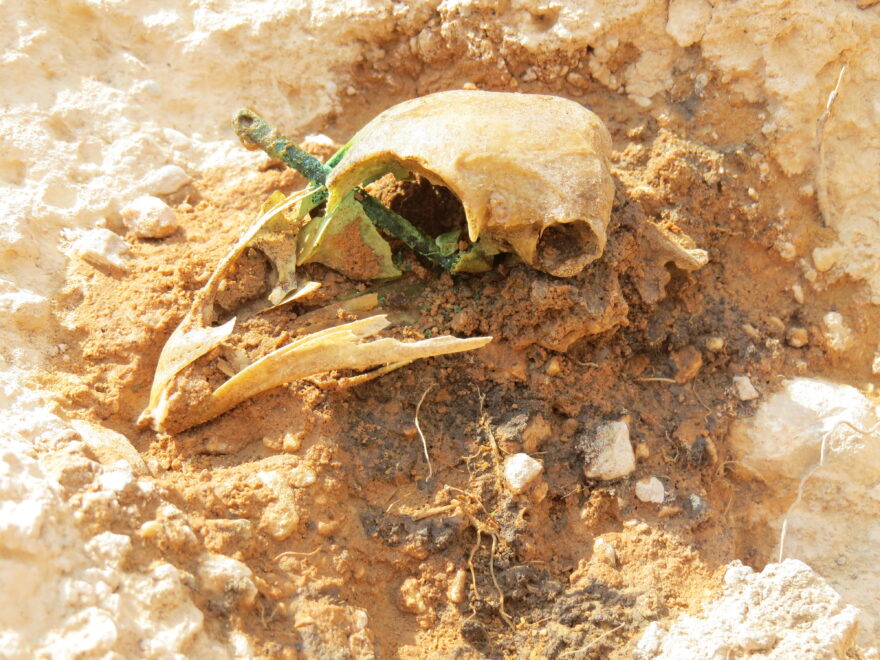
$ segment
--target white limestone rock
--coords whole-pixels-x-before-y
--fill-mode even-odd
[[[846,351],[853,344],[853,335],[851,330],[846,323],[842,315],[838,312],[829,312],[823,316],[824,333],[827,344],[833,351],[840,352]]]
[[[652,476],[648,478],[642,479],[636,482],[635,487],[635,492],[636,496],[640,501],[648,503],[655,503],[659,504],[664,502],[665,498],[665,489],[662,482],[657,478]]]
[[[626,422],[618,421],[599,426],[596,430],[594,438],[581,441],[587,459],[584,469],[585,476],[591,479],[614,480],[631,474],[635,469],[635,458],[630,439],[629,427]]]
[[[761,395],[759,393],[755,388],[750,379],[746,376],[734,376],[732,380],[738,397],[741,401],[750,401],[756,399]]]
[[[116,234],[105,228],[95,228],[82,233],[70,247],[71,254],[99,267],[106,267],[127,270],[129,259],[127,255],[129,248],[128,244]]]
[[[860,640],[866,644],[880,638],[880,579],[875,572],[858,568],[880,564],[880,492],[876,485],[880,480],[880,424],[873,404],[855,388],[812,379],[795,379],[785,383],[782,390],[764,400],[753,418],[736,423],[729,437],[739,463],[764,480],[773,498],[765,515],[781,542],[783,521],[787,521],[784,542],[774,550],[774,556],[793,557],[806,562],[823,576],[845,599],[863,610]],[[780,512],[776,501],[791,501],[790,509]],[[824,440],[824,463],[820,463]]]
[[[250,608],[254,604],[258,591],[253,581],[253,573],[245,564],[230,557],[213,553],[204,553],[199,557],[197,573],[201,590],[212,602],[216,606],[226,611],[238,608]]]
[[[618,563],[618,559],[616,551],[612,543],[601,537],[597,537],[593,543],[593,552],[592,559],[596,561],[612,567],[617,567]]]
[[[817,247],[812,252],[812,259],[817,271],[822,272],[827,272],[836,264],[841,255],[839,246],[833,246],[831,247]]]
[[[5,279],[0,279],[0,317],[16,325],[25,330],[35,330],[46,327],[50,319],[50,308],[48,298],[35,292],[20,288],[13,283]]]
[[[265,509],[260,521],[260,528],[276,540],[283,540],[291,535],[298,527],[300,523],[300,516],[293,490],[277,471],[261,471],[257,476],[266,488],[271,492],[274,499]]]
[[[870,457],[869,463],[880,470],[880,446],[873,448],[867,438],[861,436],[848,425],[863,429],[870,429],[877,420],[870,402],[855,388],[814,379],[798,378],[786,382],[781,390],[765,400],[753,418],[735,424],[730,435],[732,446],[744,465],[768,483],[777,485],[780,479],[798,480],[819,461],[823,437],[828,436],[826,444],[826,462],[841,457],[853,458],[859,454],[861,463]],[[859,470],[853,472],[854,479]]]
[[[723,594],[705,605],[702,614],[681,616],[667,628],[657,621],[649,624],[636,646],[634,657],[638,660],[678,660],[684,658],[722,659],[736,657],[762,658],[766,660],[788,660],[792,658],[833,659],[845,657],[847,650],[853,647],[859,623],[859,609],[843,603],[841,598],[822,578],[803,562],[790,559],[778,564],[768,564],[760,574],[736,560],[727,569]]]
[[[512,493],[517,494],[524,492],[540,474],[543,469],[542,464],[527,454],[523,453],[518,453],[507,457],[504,462],[504,477],[508,487]]]
[[[174,193],[182,187],[191,181],[191,177],[179,166],[170,164],[161,167],[148,174],[142,185],[142,189],[152,195],[162,195]]]
[[[140,238],[165,238],[177,231],[178,223],[175,211],[159,198],[149,195],[141,195],[121,210],[121,216],[126,228]]]
[[[684,48],[694,44],[702,38],[712,13],[712,8],[708,0],[669,0],[668,19],[666,25],[666,31],[675,41],[678,45]]]

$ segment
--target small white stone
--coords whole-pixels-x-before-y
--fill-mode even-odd
[[[143,183],[142,188],[147,192],[153,195],[163,195],[175,192],[185,185],[190,182],[191,178],[182,168],[176,165],[166,165],[161,167],[148,176]]]
[[[253,574],[250,568],[241,562],[226,556],[212,553],[205,553],[199,557],[198,576],[201,589],[215,604],[227,609],[234,607],[249,607],[253,605],[257,594],[257,588],[252,580]]]
[[[587,478],[607,480],[617,479],[632,473],[635,469],[635,458],[631,443],[628,425],[623,420],[602,425],[597,428],[595,437],[588,452],[592,457],[585,466],[584,471]]]
[[[128,555],[132,548],[131,537],[106,531],[95,536],[86,544],[85,548],[89,555],[96,559],[102,560],[109,564],[116,566],[122,562]]]
[[[137,198],[121,210],[121,215],[124,225],[139,238],[164,238],[174,233],[178,226],[176,214],[164,201],[156,197],[148,195],[144,195]]]
[[[71,245],[70,252],[88,262],[98,266],[126,269],[128,265],[128,258],[126,254],[129,248],[128,244],[116,234],[106,228],[97,228],[85,232]]]
[[[872,363],[872,374],[880,374],[880,351],[875,356]]]
[[[134,484],[134,478],[131,472],[127,470],[114,470],[103,472],[98,478],[98,484],[102,490],[106,490],[119,493],[125,490],[130,486]]]
[[[740,400],[745,401],[753,400],[761,396],[755,388],[749,378],[745,376],[733,376],[733,383]]]
[[[799,283],[794,283],[791,288],[793,297],[798,304],[803,304],[805,300],[804,292],[803,288]]]
[[[846,324],[842,315],[838,312],[829,312],[823,316],[823,323],[825,326],[825,337],[829,347],[833,350],[839,352],[843,352],[851,346],[853,339],[851,330]]]
[[[831,269],[837,261],[839,252],[837,247],[831,247],[825,248],[819,247],[812,250],[812,258],[816,269],[820,272],[825,272]]]
[[[617,556],[614,546],[603,538],[599,537],[594,540],[593,547],[593,558],[598,561],[606,564],[612,567],[616,567],[618,562]]]
[[[0,316],[9,321],[13,321],[23,328],[30,329],[44,329],[50,321],[50,308],[48,298],[27,290],[18,288],[15,284],[7,280],[0,279]]]
[[[312,134],[308,135],[304,138],[304,142],[311,143],[332,148],[336,147],[336,143],[329,137],[327,135],[318,133],[319,134]]]
[[[640,501],[660,504],[664,502],[665,498],[665,489],[661,481],[655,477],[645,478],[635,483],[635,492],[636,496]]]
[[[717,336],[713,336],[706,339],[705,344],[706,349],[712,352],[719,352],[723,350],[725,345],[725,338]]]
[[[538,476],[542,472],[543,468],[542,464],[525,453],[517,453],[506,458],[504,464],[504,476],[509,488],[514,494],[518,494],[524,491]]]

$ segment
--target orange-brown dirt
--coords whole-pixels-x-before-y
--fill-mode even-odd
[[[196,555],[207,550],[232,555],[252,568],[260,595],[252,610],[220,610],[209,622],[222,637],[224,625],[243,629],[264,657],[355,657],[362,646],[348,606],[368,612],[367,632],[381,657],[624,658],[646,622],[697,606],[719,583],[719,569],[735,557],[761,567],[774,544],[768,528],[750,513],[761,487],[736,471],[724,441],[729,424],[754,408],[736,397],[731,378],[746,373],[763,393],[785,378],[804,373],[853,382],[868,380],[866,353],[833,360],[818,329],[822,315],[833,308],[856,320],[855,343],[868,346],[868,328],[880,319],[851,296],[852,282],[812,288],[797,263],[785,260],[786,245],[811,246],[826,235],[813,197],[763,158],[755,114],[710,97],[696,106],[683,88],[672,92],[666,122],[646,121],[629,103],[588,91],[580,99],[605,119],[614,139],[613,172],[617,190],[606,255],[575,279],[555,279],[505,257],[486,275],[450,277],[395,246],[406,278],[379,290],[379,310],[390,313],[401,337],[494,335],[494,342],[480,351],[422,361],[356,387],[338,388],[334,377],[291,384],[256,397],[210,423],[169,437],[138,428],[160,349],[217,263],[273,190],[292,191],[305,183],[297,175],[271,166],[250,186],[231,187],[219,178],[204,178],[172,197],[182,228],[168,240],[132,240],[134,264],[125,275],[78,265],[55,308],[66,324],[57,341],[68,346],[45,379],[72,415],[91,418],[128,436],[156,472],[160,491],[183,512],[196,536],[136,532],[157,513],[143,501],[95,525],[139,538],[129,562],[145,566],[159,555],[192,573]],[[303,332],[303,315],[341,296],[372,290],[319,266],[308,272],[324,284],[319,297],[248,319],[228,345],[201,359],[205,380],[192,379],[193,400],[223,379],[217,361],[252,360]],[[582,442],[603,421],[627,419],[638,459],[634,478],[608,483],[585,479]],[[657,254],[647,223],[690,237],[711,256],[708,264],[695,272],[683,272]],[[511,496],[498,475],[504,455],[524,450],[544,462],[543,483],[525,495]],[[252,253],[239,269],[221,306],[231,308],[262,290],[266,263]],[[401,206],[442,226],[444,222],[418,204],[435,200],[457,213],[441,193],[400,187]],[[660,477],[671,497],[663,506],[641,503],[632,492],[635,478]],[[344,123],[330,121],[323,129],[344,138],[374,111],[355,98]],[[280,501],[261,474],[275,469],[284,474],[293,496]],[[419,415],[434,473],[429,474],[415,420],[416,406],[426,391]],[[796,349],[785,338],[794,327],[806,329],[810,343]],[[709,126],[729,149],[710,149],[700,142]],[[811,291],[806,303],[795,301],[794,284]],[[614,552],[592,550],[601,536]]]

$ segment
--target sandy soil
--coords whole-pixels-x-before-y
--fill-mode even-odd
[[[216,265],[273,190],[297,191],[306,181],[280,164],[252,158],[228,144],[240,168],[204,166],[185,186],[161,196],[174,210],[181,227],[166,239],[137,238],[110,212],[103,223],[130,244],[130,263],[124,271],[71,258],[38,333],[51,349],[27,382],[56,400],[59,416],[110,429],[127,438],[141,457],[138,486],[120,488],[112,506],[97,497],[107,486],[99,476],[119,459],[88,448],[53,448],[41,458],[86,539],[108,532],[131,539],[120,570],[140,576],[167,562],[180,571],[181,590],[202,615],[204,635],[240,657],[630,658],[647,625],[698,611],[722,591],[726,567],[736,559],[758,569],[775,560],[780,520],[795,496],[771,491],[740,464],[727,438],[732,424],[753,414],[763,400],[740,398],[733,377],[747,376],[762,398],[793,377],[806,376],[854,385],[877,405],[875,359],[880,323],[872,266],[846,263],[843,221],[828,220],[829,204],[848,218],[862,208],[815,164],[815,131],[788,130],[801,89],[754,92],[747,81],[766,75],[725,62],[718,30],[704,44],[673,28],[669,51],[648,67],[632,33],[664,28],[673,13],[697,2],[647,10],[631,23],[622,18],[588,47],[604,53],[600,61],[554,32],[568,25],[563,10],[531,11],[526,26],[486,8],[446,9],[442,17],[418,8],[353,58],[331,108],[314,88],[303,92],[314,112],[299,122],[268,100],[260,110],[298,137],[319,131],[342,143],[376,113],[400,100],[440,89],[473,88],[555,94],[581,102],[602,117],[612,134],[615,198],[605,254],[575,278],[552,278],[506,255],[486,274],[449,276],[394,243],[403,279],[377,287],[313,265],[305,273],[324,285],[319,295],[249,319],[191,371],[177,406],[194,406],[237,360],[252,361],[315,327],[316,310],[353,295],[375,291],[399,338],[493,335],[493,343],[478,351],[418,362],[367,383],[345,388],[343,373],[302,381],[259,395],[208,424],[168,435],[138,426],[161,349]],[[463,213],[449,190],[379,181],[373,189],[388,204],[431,231],[463,225]],[[620,420],[628,423],[638,466],[632,476],[608,482],[584,476],[591,441],[599,424]],[[227,311],[267,291],[268,263],[253,250],[229,279],[219,304]],[[544,471],[532,489],[514,496],[501,478],[504,458],[522,451],[540,460]],[[831,53],[809,117],[833,124],[837,106],[822,114],[841,69]],[[676,262],[665,235],[708,252],[708,264],[695,270]],[[660,479],[667,495],[661,504],[639,501],[634,485],[649,476]],[[219,587],[210,585],[205,563],[217,555],[237,560]],[[850,333],[845,350],[839,350],[824,318],[838,311]],[[816,248],[838,250],[835,264],[823,270],[810,258]],[[831,148],[839,158],[847,132],[839,126]],[[865,8],[864,26],[880,22],[873,9]],[[336,323],[357,317],[339,312]]]
[[[850,286],[833,287],[801,305],[791,287],[805,284],[797,266],[779,256],[780,233],[759,223],[785,205],[799,221],[786,226],[791,240],[810,244],[824,232],[813,201],[761,165],[761,144],[727,153],[704,146],[684,119],[671,114],[663,126],[604,103],[599,96],[582,99],[608,121],[617,146],[613,160],[617,193],[607,254],[572,280],[552,278],[507,258],[491,274],[449,277],[406,253],[411,275],[382,288],[380,308],[406,324],[408,337],[491,334],[494,344],[476,353],[421,362],[357,388],[337,391],[332,380],[302,382],[257,397],[213,422],[170,437],[136,429],[134,421],[144,407],[160,349],[217,261],[264,198],[276,188],[289,192],[305,184],[298,176],[273,165],[250,187],[228,189],[219,180],[198,180],[172,197],[182,229],[163,241],[131,239],[135,265],[125,276],[79,264],[56,305],[72,329],[56,338],[71,348],[53,363],[51,386],[62,391],[70,413],[122,432],[159,471],[156,483],[187,516],[197,538],[178,545],[161,536],[143,539],[129,561],[144,566],[159,555],[189,568],[205,550],[230,555],[250,566],[259,592],[255,606],[230,623],[246,631],[258,652],[273,656],[293,644],[309,655],[327,648],[326,629],[316,639],[290,630],[287,618],[317,608],[355,606],[367,612],[373,639],[382,656],[422,657],[478,651],[503,657],[628,656],[631,641],[648,621],[696,606],[719,584],[716,571],[736,557],[758,567],[768,562],[777,539],[752,509],[762,498],[754,483],[736,477],[725,439],[731,421],[755,406],[737,398],[732,377],[746,374],[760,391],[770,391],[786,378],[806,373],[859,381],[869,378],[866,332],[878,322],[878,309],[857,305]],[[583,478],[584,446],[597,424],[627,419],[640,463],[632,480],[605,483]],[[328,295],[250,319],[227,344],[252,360],[298,336],[302,315],[329,302]],[[692,274],[674,267],[642,227],[653,220],[709,249],[710,263]],[[831,307],[864,320],[854,331],[862,351],[831,360],[819,330],[822,314]],[[522,451],[541,458],[545,483],[526,496],[510,496],[499,477],[504,456]],[[230,306],[265,292],[266,267],[252,255],[230,280],[221,305]],[[435,192],[413,186],[386,192],[384,199],[416,221],[437,205]],[[268,514],[277,495],[261,477],[271,465],[293,485],[286,526]],[[660,478],[669,496],[662,506],[637,501],[632,490],[636,477]],[[365,291],[365,285],[313,266],[310,273],[340,297]],[[431,480],[414,424],[416,403],[427,390],[419,415],[429,443],[433,474]],[[114,531],[135,535],[152,511],[114,524]],[[787,344],[786,331],[805,327],[811,339],[803,348]],[[617,560],[606,562],[592,550],[598,537],[612,544]],[[464,596],[450,599],[450,589],[465,575]],[[225,378],[218,372],[195,380],[215,386]],[[464,219],[452,205],[448,225]],[[755,289],[755,280],[773,281],[773,288]],[[294,482],[304,473],[312,475],[304,488]]]

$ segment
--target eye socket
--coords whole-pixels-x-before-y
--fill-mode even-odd
[[[568,223],[561,223],[549,226],[542,232],[537,245],[535,256],[535,266],[557,277],[570,277],[578,274],[588,264],[596,259],[600,254],[600,247],[596,234],[587,222],[575,221]]]
[[[399,180],[392,174],[388,174],[371,184],[368,191],[377,197],[382,204],[407,220],[430,237],[435,237],[448,232],[461,229],[466,238],[466,216],[461,202],[453,192],[445,186],[432,184],[426,177],[415,175],[409,180]]]

